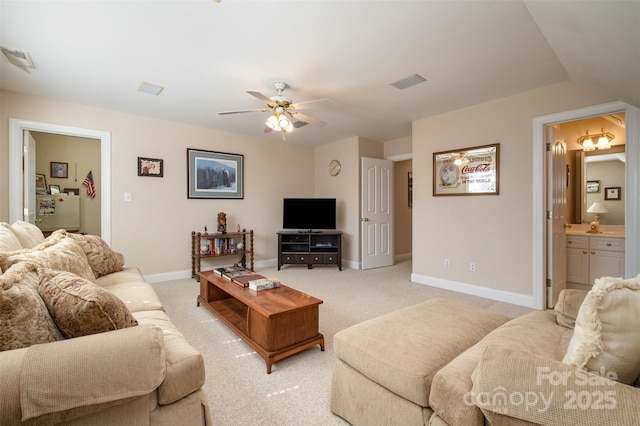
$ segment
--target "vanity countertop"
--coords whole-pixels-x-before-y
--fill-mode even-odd
[[[570,228],[566,228],[566,235],[575,235],[608,237],[623,238],[625,237],[625,225],[598,225],[598,233],[592,233],[586,231],[590,231],[590,224],[572,224]]]

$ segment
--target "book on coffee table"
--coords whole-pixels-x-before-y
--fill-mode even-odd
[[[234,276],[231,280],[233,282],[242,286],[243,287],[249,287],[249,282],[255,280],[262,279],[266,278],[264,276],[249,271],[248,273],[240,274]]]

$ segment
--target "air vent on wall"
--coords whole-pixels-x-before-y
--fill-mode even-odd
[[[8,48],[4,46],[0,46],[0,51],[5,59],[9,62],[15,66],[28,73],[30,73],[30,69],[35,68],[30,56],[28,52]]]

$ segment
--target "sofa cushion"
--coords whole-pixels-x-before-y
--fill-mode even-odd
[[[614,379],[626,384],[633,384],[640,374],[640,275],[633,279],[627,279],[607,277],[596,279],[592,290],[587,294],[576,319],[575,331],[564,358],[563,362],[593,371],[604,371],[607,376],[615,375]]]
[[[438,370],[463,351],[477,342],[490,331],[509,320],[506,316],[449,300],[437,298],[412,306],[360,323],[341,331],[334,336],[335,356],[374,382],[422,407],[428,407],[428,399],[433,377]]]
[[[96,235],[87,235],[71,233],[70,234],[63,230],[55,232],[64,232],[70,238],[77,242],[83,250],[87,258],[89,264],[96,278],[115,272],[122,271],[124,263],[124,256],[112,250],[106,242],[100,237]]]
[[[573,329],[575,325],[575,323],[580,307],[588,291],[573,289],[563,289],[560,294],[557,302],[554,308],[557,323],[562,326]]]
[[[142,311],[133,313],[140,325],[148,325],[159,326],[162,330],[163,334],[166,364],[166,372],[165,377],[158,390],[158,401],[160,405],[170,404],[197,390],[203,386],[205,379],[205,370],[203,356],[189,344],[182,333],[178,330],[167,315],[162,311]]]
[[[63,235],[58,235],[46,240],[43,243],[31,249],[22,250],[13,252],[0,253],[0,266],[4,270],[8,269],[11,265],[21,262],[26,261],[34,263],[41,267],[70,272],[91,281],[95,281],[95,277],[88,262],[83,250],[74,240]]]
[[[471,376],[487,346],[492,345],[501,346],[535,354],[560,361],[563,357],[574,330],[557,325],[555,312],[551,309],[543,311],[534,311],[514,319],[499,327],[485,336],[482,340],[458,356],[436,373],[431,388],[429,403],[432,409],[447,423],[453,425],[484,426],[485,422],[484,417],[480,409],[469,400],[470,392],[473,386]]]
[[[10,225],[11,229],[21,243],[21,248],[25,249],[32,248],[44,242],[45,238],[42,232],[38,227],[33,224],[23,221],[17,221]]]
[[[3,252],[20,250],[23,248],[19,240],[13,231],[8,223],[2,222],[0,225],[0,252]]]
[[[96,280],[98,284],[122,300],[131,312],[135,312],[149,310],[162,310],[163,306],[152,286],[144,280],[144,278],[138,269],[134,267],[128,267],[119,272],[115,272],[101,277]]]
[[[98,285],[69,272],[40,269],[41,278],[39,288],[39,292],[59,330],[68,338],[72,338],[130,327],[138,324],[122,301]]]
[[[37,289],[39,280],[35,264],[22,263],[9,268],[0,278],[0,351],[10,350],[30,346],[34,344],[45,343],[65,339],[55,325],[44,303],[40,297]]]
[[[106,333],[61,341],[45,345],[35,345],[27,349],[20,378],[20,405],[23,421],[28,424],[49,425],[64,423],[81,424],[119,424],[113,421],[91,422],[81,419],[71,422],[79,407],[87,407],[83,414],[91,413],[102,404],[102,408],[118,403],[123,404],[130,398],[140,397],[154,391],[162,381],[165,367],[162,331],[153,327],[134,327]]]

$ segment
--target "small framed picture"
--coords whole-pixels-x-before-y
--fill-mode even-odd
[[[36,194],[45,194],[47,193],[47,189],[46,178],[44,174],[36,174],[35,183]]]
[[[138,176],[159,177],[163,177],[164,168],[162,159],[156,159],[150,158],[138,157]]]
[[[50,194],[59,194],[60,192],[60,187],[61,186],[52,184],[50,185],[49,186]]]
[[[599,193],[600,191],[600,181],[598,180],[588,180],[586,184],[586,192],[589,193]]]
[[[65,188],[64,187],[63,192],[69,195],[79,195],[79,188]]]
[[[605,190],[605,200],[621,200],[621,187],[606,187]]]
[[[53,178],[68,178],[68,163],[58,162],[50,162],[50,168],[51,166],[50,175]]]

